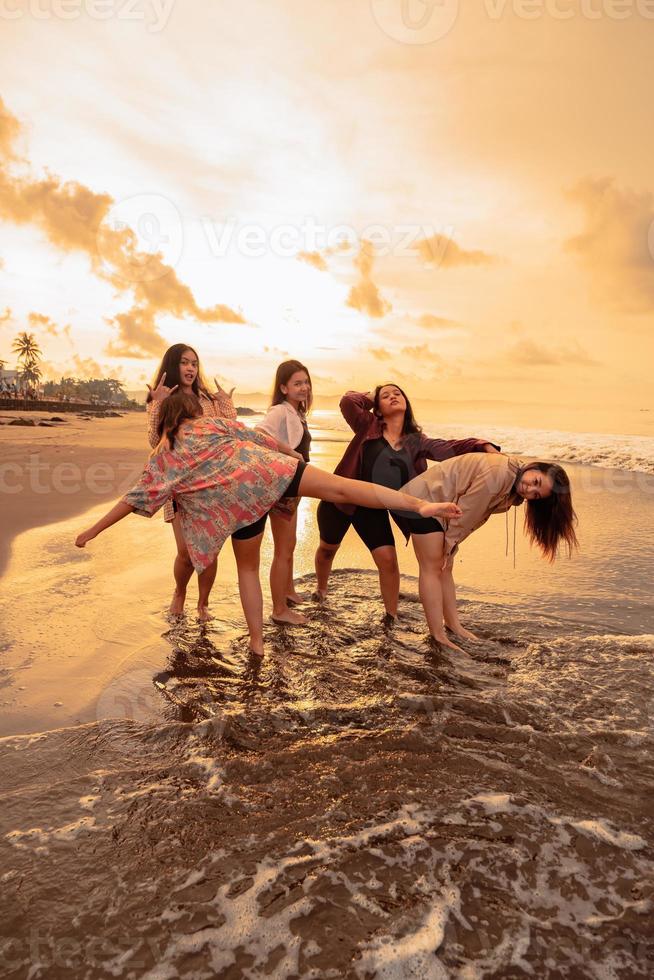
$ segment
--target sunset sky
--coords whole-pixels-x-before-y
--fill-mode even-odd
[[[291,355],[309,364],[317,392],[328,395],[394,378],[420,398],[528,400],[546,406],[554,390],[561,403],[644,407],[651,401],[652,329],[654,322],[654,130],[652,126],[654,4],[587,0],[584,8],[565,0],[431,4],[408,0],[409,26],[401,25],[402,0],[284,0],[109,2],[3,0],[1,6],[0,135],[0,356],[12,368],[11,341],[19,330],[34,332],[45,354],[47,375],[118,376],[132,389],[144,386],[167,345],[184,339],[196,347],[210,372],[243,391],[268,390],[276,362]]]

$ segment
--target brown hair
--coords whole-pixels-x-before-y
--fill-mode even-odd
[[[530,463],[519,471],[518,480],[528,471],[534,469],[549,476],[553,484],[552,492],[549,496],[526,501],[525,522],[525,531],[531,542],[536,544],[551,563],[557,556],[560,544],[565,543],[569,558],[578,546],[578,541],[575,531],[577,517],[572,504],[570,481],[564,469],[559,464],[540,462]]]
[[[158,452],[165,448],[174,450],[175,440],[180,426],[184,421],[202,416],[202,411],[197,398],[184,392],[174,392],[161,403],[158,425],[159,443],[154,452]]]
[[[414,434],[418,434],[422,433],[422,428],[416,421],[411,404],[404,390],[398,385],[394,383],[387,383],[376,386],[373,397],[373,412],[381,419],[380,404],[380,393],[383,388],[392,386],[398,389],[404,398],[406,403],[406,408],[403,422],[402,435]]]
[[[281,390],[281,385],[287,385],[293,374],[302,371],[306,373],[309,381],[309,391],[306,403],[301,403],[301,410],[303,414],[307,414],[311,408],[313,400],[312,380],[309,372],[305,365],[294,359],[282,362],[277,368],[274,383],[271,399],[271,406],[283,403],[287,399]]]
[[[179,343],[170,347],[165,353],[153,380],[152,389],[156,388],[160,382],[163,375],[166,374],[166,387],[173,388],[181,384],[180,371],[181,356],[187,351],[193,352],[198,362],[198,372],[192,386],[195,395],[199,397],[201,393],[212,398],[201,370],[199,358],[194,348],[187,344]],[[145,403],[149,403],[153,399],[150,391]]]

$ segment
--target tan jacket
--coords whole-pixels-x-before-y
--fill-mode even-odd
[[[426,472],[416,477],[401,489],[422,499],[437,502],[454,501],[462,510],[462,516],[451,520],[439,519],[445,528],[445,554],[450,555],[454,554],[463,540],[487,521],[492,514],[505,512],[512,506],[519,506],[523,499],[512,491],[518,472],[528,461],[520,458],[501,454],[470,453],[432,464]]]

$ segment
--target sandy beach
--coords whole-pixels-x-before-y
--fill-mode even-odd
[[[52,423],[52,428],[39,426],[40,422],[50,422],[53,413],[0,412],[0,435],[3,518],[0,530],[0,575],[6,566],[13,538],[27,529],[57,522],[88,510],[95,504],[115,498],[129,486],[140,471],[148,450],[143,438],[144,415],[130,412],[121,418],[94,418],[86,420],[76,415],[61,414],[63,421]],[[7,424],[21,418],[33,421],[35,426],[16,426]]]
[[[306,604],[311,624],[301,631],[266,626],[267,655],[262,664],[249,660],[231,547],[222,550],[210,624],[171,622],[166,613],[172,586],[173,535],[160,519],[129,518],[80,553],[72,541],[130,481],[145,459],[143,415],[129,415],[49,429],[0,428],[4,459],[23,467],[35,456],[51,488],[6,496],[13,520],[3,523],[4,546],[12,548],[0,585],[1,698],[0,755],[7,790],[0,834],[4,873],[5,974],[9,977],[167,977],[415,977],[556,975],[646,977],[652,953],[647,914],[651,906],[651,706],[654,702],[651,563],[642,545],[654,518],[654,477],[571,465],[583,552],[573,561],[547,566],[528,548],[518,525],[515,566],[504,517],[495,517],[462,548],[457,570],[464,619],[483,639],[456,659],[430,650],[417,594],[413,553],[397,541],[403,577],[400,621],[385,631],[372,559],[351,531],[341,551],[327,604]],[[296,565],[301,590],[311,593],[316,502],[301,502]],[[313,462],[331,469],[343,445],[327,431],[315,433]],[[57,466],[74,464],[80,489],[61,493]],[[619,549],[606,529],[607,515],[618,515],[624,529]],[[91,897],[82,908],[70,891],[82,879]],[[272,553],[268,531],[261,560],[264,584]],[[106,486],[94,484],[96,464],[108,464]]]

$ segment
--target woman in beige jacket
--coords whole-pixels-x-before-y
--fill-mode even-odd
[[[553,561],[561,544],[567,545],[569,555],[578,544],[574,528],[577,519],[572,504],[570,480],[559,464],[537,461],[528,461],[502,454],[464,454],[434,465],[402,487],[403,491],[431,502],[452,501],[459,505],[462,514],[454,519],[441,521],[445,530],[425,535],[411,535],[419,567],[419,591],[431,635],[441,644],[460,650],[445,634],[445,626],[461,639],[477,639],[473,633],[463,627],[458,616],[455,587],[452,573],[453,559],[461,542],[496,513],[502,513],[526,501],[525,530],[531,542],[537,544],[546,558]],[[411,534],[411,517],[402,515],[404,533]]]

